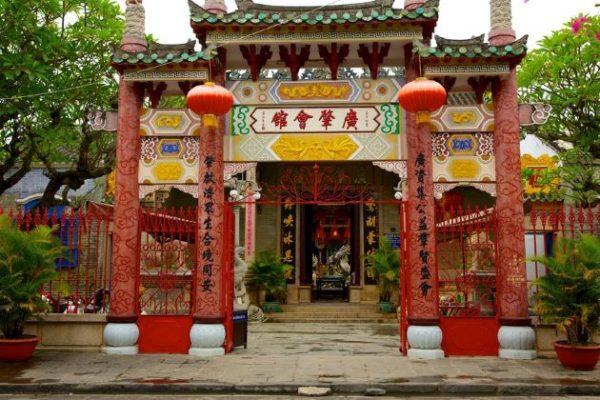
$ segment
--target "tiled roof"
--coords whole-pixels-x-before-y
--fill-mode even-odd
[[[314,11],[315,7],[272,6],[254,3],[248,0],[238,1],[238,8],[235,12],[224,14],[217,14],[209,13],[193,1],[189,0],[189,4],[192,24],[260,25],[269,24],[302,24],[315,25],[344,24],[350,22],[390,21],[397,20],[409,21],[426,20],[437,20],[439,0],[429,0],[421,7],[414,10],[398,9],[392,7],[393,0],[368,1],[364,3],[350,4],[335,6],[326,6]]]
[[[521,58],[526,54],[527,35],[511,43],[500,46],[495,46],[484,42],[484,35],[464,40],[453,40],[440,37],[436,35],[435,37],[437,45],[436,47],[430,47],[421,42],[416,42],[413,52],[419,54],[421,58],[427,59],[444,58],[449,57],[458,59],[462,57],[467,59],[478,58]]]
[[[113,54],[111,59],[114,64],[158,64],[188,62],[193,62],[199,60],[208,60],[208,56],[201,51],[194,50],[196,40],[192,40],[182,44],[151,44],[148,50],[144,52],[136,53],[125,52],[119,48],[113,49]]]

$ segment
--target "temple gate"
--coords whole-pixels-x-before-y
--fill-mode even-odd
[[[529,324],[522,235],[523,217],[519,156],[519,120],[514,69],[526,54],[525,38],[517,40],[511,28],[510,0],[491,0],[492,30],[486,43],[483,36],[467,40],[450,40],[435,36],[436,46],[430,45],[438,16],[438,0],[405,0],[404,9],[394,8],[391,0],[314,8],[259,5],[249,0],[236,1],[239,10],[229,13],[222,0],[207,0],[202,7],[190,1],[191,25],[203,50],[196,51],[196,40],[182,45],[147,45],[144,39],[144,9],[141,0],[128,1],[124,38],[111,60],[120,74],[119,119],[111,305],[104,350],[113,353],[135,353],[152,327],[140,323],[140,248],[144,230],[140,223],[139,197],[164,187],[176,188],[197,198],[198,212],[191,219],[194,235],[184,242],[194,247],[194,263],[183,273],[187,280],[185,327],[188,331],[190,355],[223,355],[231,310],[231,280],[232,242],[242,239],[247,255],[253,254],[264,241],[259,235],[287,214],[306,219],[325,203],[338,203],[333,224],[346,220],[349,237],[355,237],[349,301],[370,301],[375,294],[359,257],[368,251],[365,231],[376,237],[395,232],[406,232],[401,240],[404,251],[401,297],[404,349],[412,358],[438,358],[448,354],[496,354],[508,358],[533,358],[533,331]],[[464,284],[468,271],[452,272],[439,261],[440,238],[473,217],[472,210],[454,220],[435,210],[461,187],[471,187],[493,207],[493,232],[485,233],[475,244],[493,242],[493,268],[484,274],[469,271],[470,279],[484,279],[494,292],[493,314],[447,318],[439,302],[448,290],[441,275],[451,272],[454,281]],[[347,176],[350,183],[343,196],[328,202],[313,196],[316,188],[335,193],[335,178],[325,185],[316,174],[310,199],[290,201],[294,209],[286,209],[285,191],[271,190],[270,205],[278,205],[267,225],[259,225],[263,204],[254,201],[252,194],[281,182],[287,170],[320,169],[325,163],[335,177]],[[233,110],[214,127],[203,126],[198,117],[184,109],[163,108],[167,96],[182,97],[193,87],[210,80],[229,88],[236,100]],[[442,83],[449,95],[447,104],[432,116],[431,124],[417,124],[413,114],[403,112],[396,100],[400,87],[422,75]],[[245,234],[230,237],[226,224],[233,218],[226,200],[225,183],[243,180]],[[462,349],[452,344],[452,337],[475,331],[484,325],[492,349]],[[306,288],[311,278],[296,257],[295,301],[310,298]],[[276,249],[284,258],[303,251],[284,238],[298,232],[282,230],[275,233]],[[386,203],[401,208],[390,218]],[[379,226],[365,225],[368,218],[380,220]],[[379,209],[366,207],[369,202],[383,204]],[[483,101],[491,91],[493,103]],[[351,197],[368,191],[370,196]]]

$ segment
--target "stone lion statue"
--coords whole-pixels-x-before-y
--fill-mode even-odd
[[[250,300],[245,286],[244,279],[248,269],[248,265],[242,257],[244,253],[244,247],[236,247],[234,254],[234,293],[235,295],[234,310],[247,310],[250,304]]]

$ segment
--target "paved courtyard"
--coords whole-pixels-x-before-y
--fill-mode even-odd
[[[145,394],[160,393],[183,394],[231,393],[248,394],[295,394],[300,386],[323,386],[331,388],[334,394],[363,394],[369,388],[379,388],[395,394],[463,394],[480,395],[505,394],[533,395],[574,394],[600,395],[600,368],[590,372],[577,372],[563,369],[555,359],[540,359],[533,361],[514,361],[488,357],[473,358],[455,357],[432,361],[410,361],[398,352],[397,324],[271,324],[250,325],[249,349],[239,348],[229,356],[207,359],[191,358],[186,355],[166,355],[110,356],[93,352],[72,352],[38,351],[31,362],[24,364],[0,364],[0,393],[120,393]]]

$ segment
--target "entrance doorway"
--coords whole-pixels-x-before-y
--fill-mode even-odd
[[[307,204],[302,207],[303,219],[302,233],[303,239],[302,243],[303,251],[301,274],[300,279],[303,285],[311,285],[313,301],[349,301],[349,287],[360,283],[360,240],[358,218],[359,209],[357,204],[329,203],[327,204]]]

